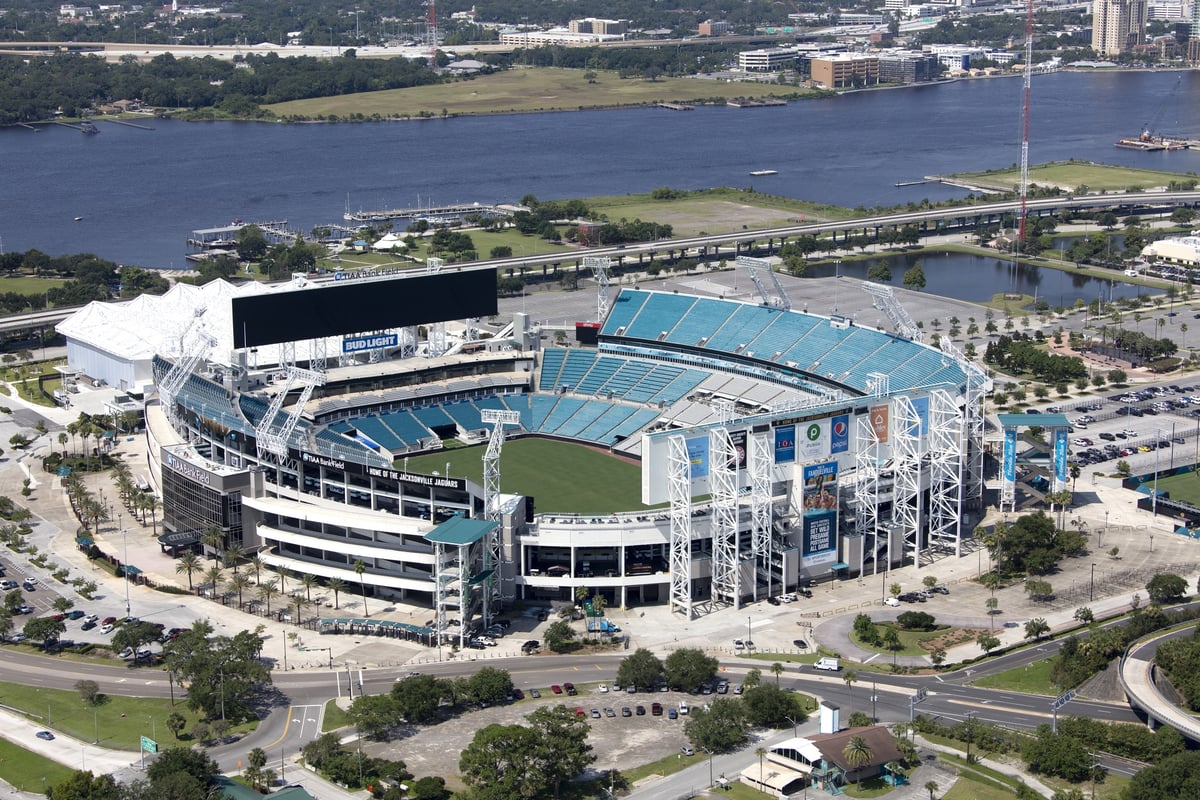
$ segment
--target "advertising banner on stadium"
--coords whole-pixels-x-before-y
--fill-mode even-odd
[[[695,480],[707,478],[709,474],[709,440],[707,436],[685,439],[688,460],[690,464],[690,479]]]
[[[795,439],[796,425],[777,426],[774,430],[775,463],[790,463],[795,461],[796,455]]]
[[[930,402],[928,397],[922,397],[918,398],[911,398],[910,401],[916,413],[918,421],[916,436],[920,439],[924,440],[929,430],[929,424]]]
[[[1002,462],[1003,464],[1003,478],[1007,481],[1015,481],[1015,461],[1017,445],[1017,432],[1015,428],[1009,428],[1004,430],[1004,446]]]
[[[729,466],[735,469],[745,469],[747,464],[747,436],[746,431],[743,430],[730,433],[730,437],[734,450],[734,463]]]
[[[887,443],[889,439],[889,429],[890,407],[887,405],[879,405],[870,407],[869,411],[872,428],[875,436],[880,443]]]
[[[1064,427],[1055,431],[1054,454],[1055,478],[1061,483],[1066,483],[1068,476],[1068,466],[1067,462],[1068,446],[1068,431]]]
[[[797,425],[797,460],[802,461],[808,461],[825,458],[830,454],[830,419],[823,419]]]
[[[849,451],[849,414],[843,414],[831,417],[831,442],[830,451],[831,455],[835,455]]]
[[[836,461],[821,463],[803,467],[802,567],[810,567],[835,562],[837,558],[838,466]]]

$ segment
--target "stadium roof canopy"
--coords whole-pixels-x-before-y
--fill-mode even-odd
[[[478,541],[499,525],[496,521],[470,519],[459,516],[455,516],[442,523],[424,536],[428,541],[454,545],[461,545],[470,544]]]
[[[219,363],[231,363],[233,350],[232,298],[300,289],[311,285],[308,281],[296,279],[282,284],[268,285],[253,281],[237,284],[218,279],[201,286],[176,284],[162,296],[142,295],[128,301],[118,303],[94,301],[59,324],[57,329],[65,337],[88,343],[117,357],[131,361],[148,360],[156,354],[174,357],[181,353],[180,339],[184,337],[199,309],[205,309],[199,325],[218,341],[204,356],[206,360]],[[278,346],[272,345],[258,348],[255,360],[259,366],[278,364]],[[297,342],[296,359],[308,359],[309,342]]]

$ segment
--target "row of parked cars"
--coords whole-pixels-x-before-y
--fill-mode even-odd
[[[668,718],[673,720],[689,714],[689,708],[687,704],[681,702],[678,707],[668,706],[658,702],[652,702],[650,706],[650,716],[661,716],[665,714]],[[646,706],[638,705],[634,707],[622,706],[620,713],[620,717],[644,716],[647,712]],[[582,707],[578,707],[573,711],[577,717],[585,717],[590,713],[590,718],[597,719],[602,717],[601,709],[592,707],[588,713]],[[615,709],[611,707],[604,707],[602,716],[615,719],[618,715]],[[685,749],[685,754],[691,755]]]
[[[948,588],[944,586],[935,586],[931,588],[914,591],[906,592],[894,597],[889,597],[884,600],[884,604],[890,606],[898,606],[902,603],[925,603],[935,595],[940,594],[948,595],[950,593]]]

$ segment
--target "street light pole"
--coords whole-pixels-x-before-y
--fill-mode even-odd
[[[131,618],[131,611],[129,587],[128,565],[127,533],[122,524],[123,550],[123,559],[122,570],[125,584],[126,606],[126,619]]]
[[[1091,575],[1089,595],[1089,602],[1094,602],[1094,577],[1096,564],[1091,562]]]
[[[1159,461],[1159,451],[1158,442],[1161,438],[1162,430],[1156,428],[1155,433],[1156,436],[1155,449],[1154,476],[1152,498],[1152,515],[1155,519],[1157,515],[1157,500],[1158,492],[1157,487],[1158,483]]]

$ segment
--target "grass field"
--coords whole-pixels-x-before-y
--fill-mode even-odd
[[[351,724],[352,720],[349,714],[338,706],[336,700],[330,699],[325,706],[322,721],[322,733],[333,731],[347,725]]]
[[[973,681],[972,685],[988,688],[1051,696],[1057,696],[1061,690],[1050,681],[1050,673],[1054,662],[1049,658],[1025,666],[1019,667]]]
[[[22,791],[34,793],[44,793],[44,789],[68,778],[74,770],[18,746],[4,739],[0,739],[0,779]]]
[[[640,501],[641,487],[640,467],[579,445],[536,439],[519,439],[505,443],[502,458],[502,491],[519,493],[534,497],[538,512],[567,512],[597,514],[644,509]],[[425,473],[444,472],[449,461],[451,476],[463,477],[482,483],[482,459],[486,448],[477,446],[427,455],[407,459],[407,470]]]
[[[177,690],[177,699],[173,707],[169,698],[151,698],[108,695],[95,707],[84,704],[78,692],[34,687],[11,683],[0,683],[0,704],[16,709],[49,729],[62,732],[86,742],[95,741],[98,735],[100,745],[111,749],[137,751],[140,736],[155,736],[165,748],[175,740],[165,723],[172,711],[181,714],[187,722],[184,731],[190,730],[198,718],[188,706],[182,690]],[[252,730],[253,725],[234,727],[233,731]]]
[[[847,209],[764,194],[758,191],[730,188],[720,188],[686,193],[681,197],[670,199],[655,199],[648,194],[588,198],[584,200],[590,209],[607,216],[610,220],[629,219],[651,220],[658,223],[672,225],[675,236],[691,236],[731,232],[747,226],[751,228],[775,227],[805,221],[819,221],[849,217],[852,212]]]
[[[937,630],[932,631],[906,630],[896,626],[884,623],[876,623],[875,627],[879,634],[881,641],[887,629],[892,628],[896,630],[901,648],[895,651],[894,655],[917,656],[927,655],[930,651],[920,645],[925,642],[940,638],[950,632],[950,626],[937,626]],[[881,645],[877,646],[866,643],[852,633],[851,638],[858,646],[889,656],[893,655],[893,651],[888,650]]]
[[[795,88],[751,83],[731,83],[685,78],[666,78],[653,81],[641,78],[621,79],[616,72],[596,71],[595,83],[588,83],[584,70],[551,68],[517,68],[459,82],[294,101],[265,106],[280,117],[295,116],[310,118],[325,116],[347,117],[357,114],[395,118],[530,112],[638,105],[667,101],[686,102],[742,96],[764,97],[804,92]],[[744,113],[731,108],[729,113]]]
[[[42,278],[26,275],[0,277],[0,292],[11,292],[24,295],[43,294],[50,288],[58,288],[65,284],[66,280],[55,278]]]
[[[1174,500],[1180,500],[1200,507],[1200,474],[1194,472],[1170,477],[1160,477],[1157,483],[1158,489],[1169,493],[1170,498]],[[1185,457],[1192,454],[1187,452],[1185,447],[1180,449]]]
[[[966,776],[960,776],[949,790],[938,796],[943,800],[1012,800],[1015,796],[1015,792],[1004,789],[992,783]]]
[[[1082,185],[1091,190],[1122,190],[1134,187],[1145,189],[1166,185],[1171,181],[1185,178],[1185,174],[1072,161],[1036,165],[1029,168],[1029,181],[1043,186],[1054,185],[1069,191],[1077,191]],[[1010,190],[1019,185],[1021,180],[1020,170],[1015,168],[974,173],[960,173],[949,177],[983,187]]]

